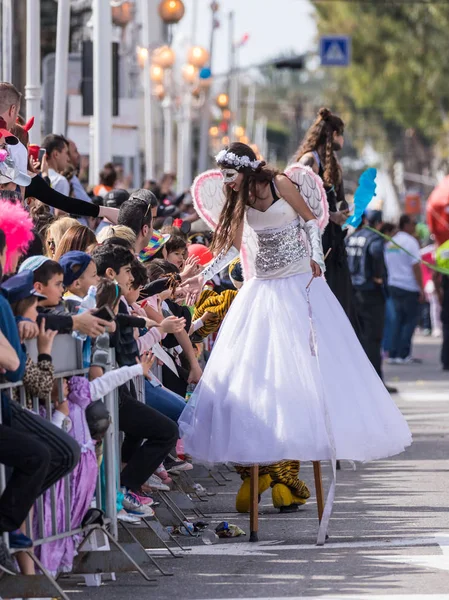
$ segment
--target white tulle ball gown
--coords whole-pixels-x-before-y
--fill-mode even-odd
[[[369,361],[338,301],[323,278],[315,279],[309,289],[309,303],[306,289],[311,277],[308,250],[302,238],[297,215],[287,202],[280,198],[264,213],[248,208],[247,218],[258,239],[258,250],[255,263],[256,276],[244,284],[226,317],[202,377],[179,421],[186,452],[199,462],[207,464],[227,462],[246,465],[274,463],[285,459],[309,461],[339,459],[366,461],[387,457],[400,453],[411,443],[411,434],[405,420]],[[314,344],[310,337],[313,328]]]

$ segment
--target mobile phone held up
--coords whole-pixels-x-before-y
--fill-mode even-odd
[[[42,162],[44,156],[46,151],[45,148],[43,148],[36,144],[29,144],[28,149],[28,153],[31,158],[36,161]]]
[[[110,322],[115,321],[116,318],[113,312],[109,306],[105,305],[105,306],[99,308],[95,311],[93,311],[94,316],[100,319]]]

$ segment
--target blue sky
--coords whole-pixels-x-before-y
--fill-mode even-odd
[[[312,16],[313,10],[308,0],[218,0],[220,7],[218,15],[220,26],[216,32],[213,70],[216,74],[227,71],[229,62],[228,37],[228,15],[230,11],[235,11],[235,24],[236,38],[240,39],[245,32],[250,36],[248,43],[240,50],[240,65],[244,66],[261,63],[284,52],[294,52],[299,54],[315,47],[316,30]],[[198,7],[196,43],[208,47],[209,43],[211,18],[210,0],[196,0]],[[175,38],[179,41],[191,37],[193,6],[194,0],[183,0],[186,8],[185,16],[177,27]]]

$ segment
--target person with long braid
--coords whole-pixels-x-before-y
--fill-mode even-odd
[[[346,201],[341,167],[336,156],[336,152],[341,151],[344,144],[344,123],[341,118],[335,115],[327,108],[321,108],[318,113],[317,118],[307,132],[300,146],[295,155],[295,161],[309,167],[320,176],[323,181],[328,200],[330,216],[329,223],[322,236],[323,253],[327,255],[325,276],[328,284],[342,306],[357,333],[359,333],[359,327],[354,304],[352,283],[348,266],[345,243],[346,231],[341,228],[349,216],[348,204]]]

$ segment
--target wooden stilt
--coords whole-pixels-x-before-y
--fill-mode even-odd
[[[258,494],[259,488],[258,484],[259,474],[259,465],[255,465],[250,468],[250,537],[249,542],[258,542],[258,507],[259,501]]]
[[[313,461],[313,465],[315,484],[317,503],[318,515],[320,524],[322,519],[324,508],[324,499],[321,468],[321,463],[318,461]]]

